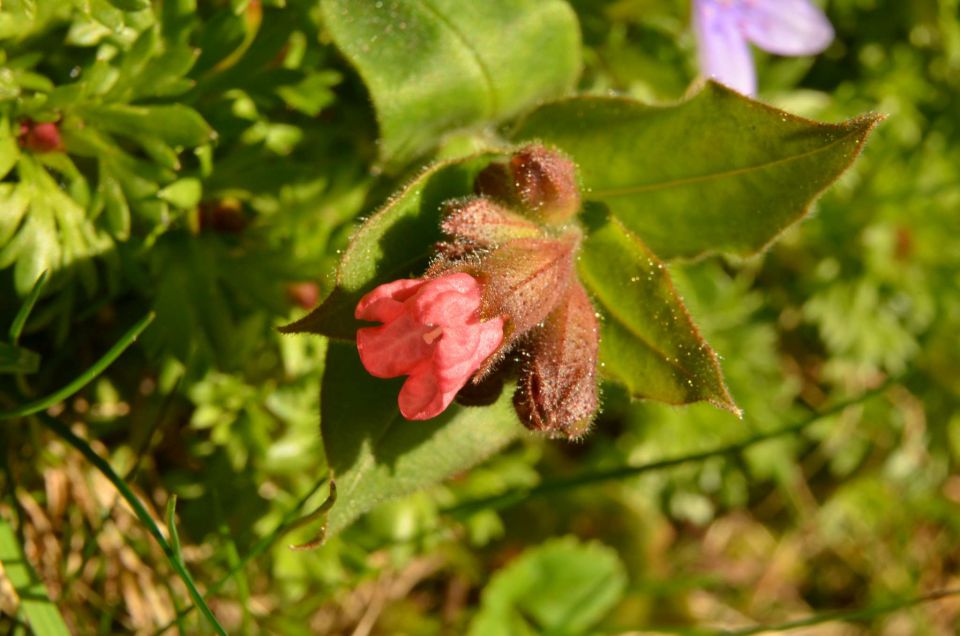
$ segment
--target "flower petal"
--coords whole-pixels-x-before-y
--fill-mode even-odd
[[[698,43],[698,52],[701,71],[704,76],[712,78],[745,94],[753,96],[756,92],[756,77],[751,53],[747,42],[738,25],[738,11],[733,7],[724,6],[712,0],[695,0],[693,17]]]
[[[403,417],[409,420],[424,420],[432,418],[443,412],[450,405],[457,391],[442,391],[434,374],[432,365],[428,363],[414,370],[401,388],[398,398],[399,409]]]
[[[408,309],[416,319],[425,324],[442,326],[463,324],[469,320],[480,306],[481,296],[479,283],[467,273],[454,273],[429,281],[409,300]]]
[[[355,310],[355,318],[363,320],[376,321],[385,323],[395,319],[403,310],[403,302],[415,294],[419,288],[424,285],[425,281],[418,279],[400,279],[377,287],[361,298]]]
[[[459,391],[490,355],[499,347],[503,340],[503,318],[499,317],[477,324],[471,324],[456,330],[446,329],[442,338],[438,343],[434,355],[436,373],[442,389]]]
[[[742,31],[746,37],[760,48],[771,53],[788,56],[814,55],[821,52],[833,41],[834,31],[829,21],[822,11],[808,0],[742,0],[740,14]]]
[[[430,359],[434,346],[424,336],[428,328],[416,322],[407,314],[401,314],[398,318],[381,327],[360,328],[357,332],[357,347],[363,366],[372,375],[383,378],[391,378],[409,373],[421,363]]]

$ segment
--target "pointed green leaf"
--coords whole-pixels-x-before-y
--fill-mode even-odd
[[[454,404],[439,416],[427,421],[407,421],[398,413],[397,396],[404,379],[384,380],[369,375],[361,364],[355,346],[338,343],[330,343],[321,393],[321,418],[322,436],[328,463],[336,480],[338,496],[327,517],[327,536],[333,536],[377,504],[406,495],[446,479],[477,464],[506,446],[525,430],[517,419],[512,404],[512,387],[507,386],[496,403],[485,407],[465,407]]]
[[[701,337],[673,286],[665,266],[616,218],[611,216],[594,220],[589,213],[586,221],[594,227],[583,244],[578,264],[581,279],[601,313],[601,372],[607,378],[623,384],[633,396],[653,399],[673,404],[683,404],[705,400],[735,413],[739,412],[725,386],[716,354]]]
[[[587,199],[605,203],[620,220],[662,258],[693,257],[714,251],[746,255],[760,251],[784,229],[804,216],[813,200],[851,165],[880,116],[867,115],[839,124],[825,124],[803,119],[749,99],[718,84],[708,83],[703,90],[688,100],[671,106],[649,106],[628,98],[579,97],[548,104],[535,111],[519,125],[513,136],[516,140],[539,139],[569,153],[578,164]]]
[[[443,201],[472,193],[474,176],[498,155],[486,154],[435,165],[419,176],[362,225],[353,237],[340,262],[336,286],[319,307],[306,317],[280,330],[286,333],[310,332],[346,340],[354,340],[357,323],[352,314],[360,297],[377,285],[401,278],[420,276],[426,266],[436,242],[440,240],[440,206]]]
[[[198,204],[202,195],[202,186],[200,180],[195,178],[184,178],[174,182],[160,190],[157,194],[158,197],[182,209],[190,209]]]
[[[444,132],[503,119],[546,98],[563,94],[572,88],[581,66],[578,23],[568,4],[557,0],[487,0],[483,2],[463,2],[459,0],[386,0],[360,11],[352,0],[322,0],[321,5],[326,26],[333,39],[365,81],[376,109],[381,135],[381,159],[390,167],[400,166],[430,149]]]

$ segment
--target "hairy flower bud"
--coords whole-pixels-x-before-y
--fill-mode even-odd
[[[538,220],[549,223],[563,223],[579,211],[581,201],[576,175],[576,165],[567,157],[558,151],[549,149],[539,144],[533,144],[523,147],[511,157],[508,164],[494,163],[481,172],[475,180],[475,192],[491,197],[519,207]]]
[[[503,319],[498,316],[482,321],[478,315],[481,302],[481,287],[478,281],[466,273],[452,273],[433,279],[404,279],[381,285],[364,296],[357,305],[355,315],[357,319],[382,322],[383,326],[362,328],[357,331],[357,345],[362,364],[374,376],[384,378],[408,376],[400,391],[398,399],[401,414],[408,420],[423,420],[437,416],[448,407],[458,392],[503,340]]]
[[[484,197],[469,197],[448,202],[444,207],[444,218],[440,227],[446,234],[481,247],[495,247],[515,239],[540,237],[544,235],[536,224],[508,210],[491,199]]]
[[[599,342],[597,321],[591,302],[579,282],[573,282],[563,300],[540,327],[533,331],[524,350],[526,360],[514,398],[516,411],[528,428],[576,440],[586,433],[598,409],[597,367]]]
[[[563,298],[566,290],[575,276],[573,259],[579,240],[579,233],[571,232],[561,238],[526,238],[512,240],[496,248],[459,262],[440,259],[434,265],[427,275],[437,275],[444,272],[459,271],[467,272],[481,281],[483,288],[480,315],[483,320],[500,317],[504,320],[503,339],[498,349],[480,368],[476,378],[482,379],[524,335],[544,320]]]

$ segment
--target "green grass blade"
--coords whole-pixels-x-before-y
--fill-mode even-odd
[[[38,578],[26,559],[13,529],[4,519],[0,518],[0,564],[6,577],[10,581],[20,600],[20,610],[33,633],[43,636],[69,636],[70,632],[56,605],[49,597],[43,584]]]
[[[151,311],[139,321],[129,330],[98,360],[82,374],[62,388],[48,395],[11,410],[0,412],[0,420],[21,417],[41,412],[77,392],[97,377],[125,351],[154,320],[155,314]]]
[[[48,272],[44,270],[38,278],[33,287],[21,306],[12,323],[9,330],[10,343],[16,345],[28,318],[45,285],[48,276]]]
[[[179,536],[176,526],[175,514],[176,510],[177,497],[175,494],[170,496],[167,502],[166,513],[166,520],[170,537],[170,544],[174,557],[182,564],[184,563]]]
[[[209,588],[210,593],[216,593],[234,576],[251,561],[265,552],[286,534],[294,529],[303,525],[304,521],[300,511],[307,501],[313,497],[327,480],[322,478],[298,502],[295,506],[286,513],[279,524],[268,534],[263,537],[253,546],[249,552],[237,561],[223,577]],[[195,604],[182,609],[174,620],[154,632],[154,636],[159,636],[173,627],[194,609]],[[330,499],[329,495],[321,508],[325,506]]]
[[[64,424],[58,420],[43,413],[39,413],[40,422],[76,449],[108,479],[132,508],[137,516],[160,545],[169,562],[186,586],[193,602],[201,611],[217,634],[225,635],[226,633],[205,601],[196,586],[189,572],[140,500],[105,460],[94,451],[86,441],[76,435]]]
[[[461,502],[442,511],[447,514],[463,517],[487,509],[497,510],[512,506],[530,498],[604,482],[630,478],[646,473],[691,463],[699,463],[717,456],[736,455],[761,442],[780,437],[797,434],[822,418],[839,413],[852,406],[859,404],[880,393],[891,385],[891,381],[854,399],[839,403],[798,423],[778,429],[761,433],[741,441],[706,451],[642,464],[597,471],[588,471],[568,477],[546,480],[534,487],[511,490],[499,494]]]

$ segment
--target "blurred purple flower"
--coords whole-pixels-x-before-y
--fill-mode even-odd
[[[833,40],[834,31],[826,16],[808,0],[694,0],[693,18],[698,42],[700,67],[703,75],[717,80],[747,95],[756,95],[756,76],[748,43],[752,43],[764,51],[785,56],[813,55],[822,52]]]

